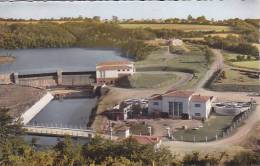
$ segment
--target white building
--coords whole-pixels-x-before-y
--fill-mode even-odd
[[[169,45],[176,46],[182,46],[183,45],[183,41],[180,39],[176,39],[174,38],[169,40]]]
[[[118,80],[121,77],[129,75],[133,75],[135,72],[135,68],[133,62],[127,61],[106,61],[108,62],[103,62],[96,65],[96,80],[98,84],[115,84]]]
[[[212,106],[212,101],[213,97],[197,95],[190,91],[169,91],[171,92],[167,92],[164,94],[156,94],[150,97],[148,105],[148,113],[164,114],[170,116],[168,117],[177,118],[185,117],[187,118],[208,119]]]

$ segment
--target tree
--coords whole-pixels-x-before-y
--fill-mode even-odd
[[[193,17],[189,14],[187,18],[188,22],[192,22],[193,21]]]
[[[214,55],[210,48],[206,47],[205,50],[205,57],[207,64],[210,64],[212,62]]]
[[[112,21],[116,23],[119,21],[118,17],[116,16],[112,16]]]
[[[12,117],[8,114],[9,109],[3,108],[1,109],[0,110],[0,147],[8,141],[8,140],[16,138],[16,137],[21,135],[25,132],[24,131],[20,122],[19,121],[15,122],[14,122]]]
[[[94,16],[93,19],[94,20],[98,22],[100,22],[101,19],[100,16]]]
[[[77,146],[73,145],[72,141],[70,137],[66,137],[64,141],[60,141],[55,145],[54,149],[57,154],[54,160],[54,165],[63,166],[63,165],[70,166],[74,166],[83,165],[84,161],[82,157],[80,152],[80,148]]]
[[[208,21],[205,16],[201,16],[196,18],[197,23],[204,23],[208,22]]]

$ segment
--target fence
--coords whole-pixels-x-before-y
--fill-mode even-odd
[[[71,125],[67,125],[55,123],[38,123],[36,124],[31,124],[27,125],[24,127],[27,131],[29,133],[44,135],[57,135],[61,136],[68,135],[76,137],[93,137],[95,134],[95,130],[92,130],[94,129],[83,126]]]
[[[187,142],[203,142],[216,141],[216,140],[224,138],[229,136],[234,133],[235,130],[242,125],[243,125],[244,120],[245,120],[249,117],[252,112],[256,110],[256,105],[257,104],[253,103],[250,105],[250,109],[234,117],[230,125],[227,127],[223,129],[218,130],[214,133],[216,133],[214,136],[210,135],[200,135],[200,137],[199,138],[194,135],[188,138],[186,138],[182,135],[175,137],[171,136],[172,140],[182,141]]]

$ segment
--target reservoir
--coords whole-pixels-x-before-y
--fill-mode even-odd
[[[104,61],[111,60],[125,60],[125,58],[120,56],[121,54],[119,51],[110,49],[99,49],[77,48],[45,48],[43,49],[28,49],[6,50],[0,50],[0,55],[11,55],[16,57],[16,59],[13,63],[0,65],[0,73],[18,72],[20,74],[32,74],[54,72],[59,70],[75,72],[78,71],[95,71],[95,67],[97,63]]]
[[[89,117],[93,108],[95,107],[97,100],[96,98],[82,98],[80,99],[71,99],[57,100],[53,100],[34,117],[29,123],[29,125],[51,126],[54,127],[58,126],[64,128],[86,128],[87,124],[89,121]]]
[[[97,100],[96,98],[83,98],[79,99],[71,99],[57,100],[53,100],[44,108],[30,121],[28,125],[50,126],[54,127],[73,128],[77,128],[86,129],[92,109],[96,106]],[[32,139],[36,139],[36,144],[43,147],[48,146],[53,146],[57,144],[57,142],[64,139],[63,137],[58,137],[30,135],[26,135],[24,138],[26,142],[31,143]],[[74,143],[84,144],[88,142],[88,138],[72,138]]]

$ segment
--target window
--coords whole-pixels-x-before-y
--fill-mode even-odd
[[[127,71],[130,71],[128,68]]]
[[[195,104],[195,107],[201,107],[201,104]]]
[[[120,72],[120,70],[117,71]]]
[[[199,113],[195,113],[195,116],[201,116],[201,114]]]
[[[159,105],[159,103],[157,102],[153,102],[153,105]]]
[[[183,103],[179,103],[179,115],[180,117],[183,113]]]
[[[124,69],[121,71],[126,71]]]
[[[174,116],[178,116],[179,115],[178,110],[178,102],[174,102]]]

